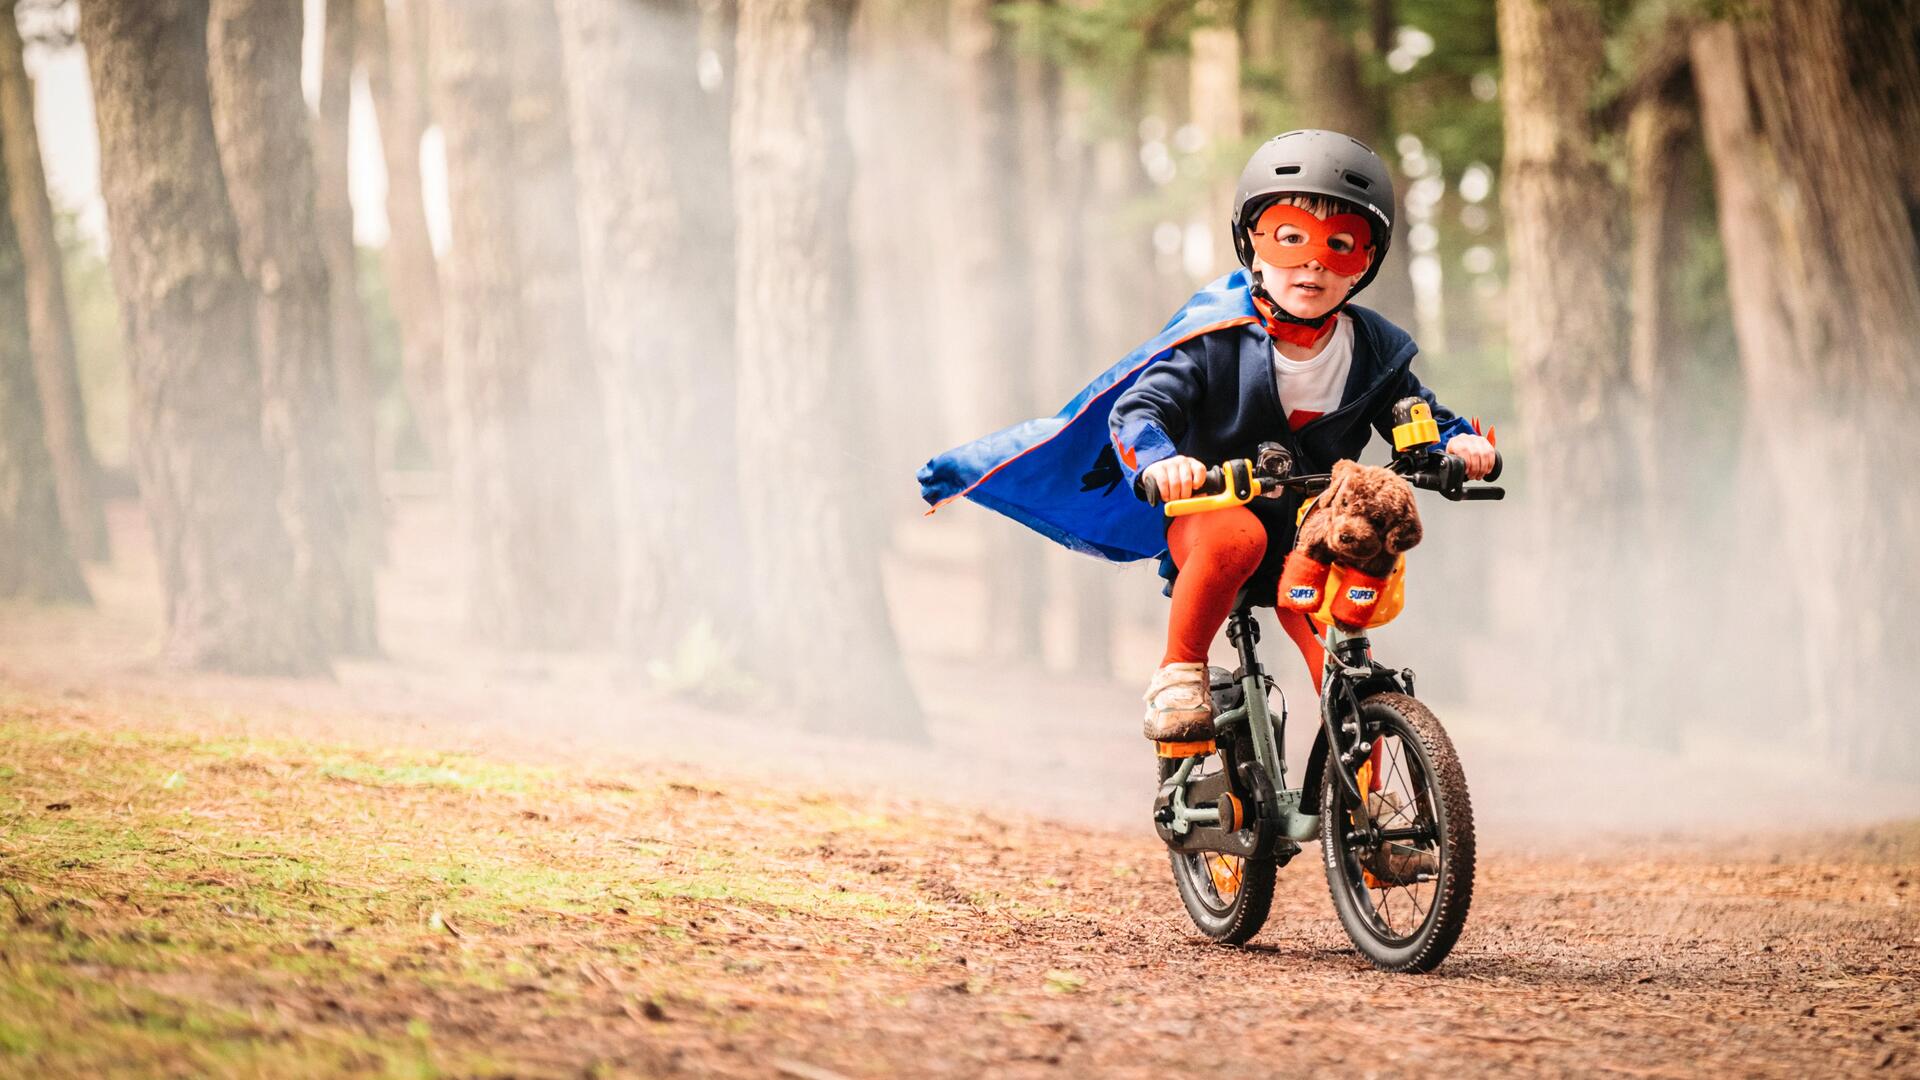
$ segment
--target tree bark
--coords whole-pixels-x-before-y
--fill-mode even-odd
[[[638,4],[615,0],[563,0],[558,6],[565,50],[592,349],[605,395],[620,552],[618,638],[629,652],[656,653],[671,649],[698,620],[739,642],[737,570],[744,559],[737,500],[710,483],[710,475],[734,473],[731,216],[723,123],[714,125],[715,98],[725,101],[725,79],[701,85],[702,11],[690,0]],[[724,75],[730,66],[716,55],[707,70]],[[698,446],[700,467],[686,470],[687,453]]]
[[[384,515],[379,492],[367,340],[360,298],[348,173],[349,126],[356,30],[354,0],[326,0],[318,112],[313,122],[317,220],[330,288],[331,336],[340,421],[344,432],[344,491],[351,540],[350,565],[378,563],[384,554]],[[348,597],[343,609],[350,618],[335,648],[348,655],[367,655],[378,651],[371,575],[351,575],[347,581],[362,591]]]
[[[1912,345],[1920,319],[1920,266],[1906,205],[1903,172],[1915,151],[1901,115],[1884,109],[1886,83],[1914,79],[1914,60],[1896,43],[1911,40],[1916,23],[1911,3],[1845,5],[1817,0],[1780,0],[1739,20],[1707,24],[1694,34],[1692,54],[1729,268],[1729,296],[1754,415],[1770,418],[1758,431],[1786,512],[1771,526],[1780,538],[1785,575],[1799,604],[1811,734],[1842,762],[1892,775],[1909,775],[1920,762],[1920,739],[1897,719],[1911,712],[1898,674],[1917,643],[1912,613],[1920,595],[1902,543],[1920,524],[1920,504],[1904,471],[1919,449],[1911,420],[1920,403],[1920,366]]]
[[[62,520],[54,465],[43,425],[29,325],[27,271],[11,215],[0,211],[0,599],[90,602],[90,595],[72,551]],[[0,170],[0,207],[8,204],[12,168]],[[10,124],[0,132],[0,140],[10,142],[17,130]],[[10,29],[12,14],[10,4],[3,14]]]
[[[537,520],[545,533],[538,543],[549,555],[539,587],[546,594],[553,629],[569,644],[605,643],[612,628],[616,594],[603,570],[615,542],[603,395],[590,348],[583,295],[579,214],[558,23],[551,0],[517,6],[510,34],[513,81],[511,116],[516,204],[514,208],[523,326],[540,330],[526,342],[536,349],[529,372],[530,407],[540,452],[534,465],[541,475],[529,494],[538,499]]]
[[[1100,339],[1089,316],[1088,280],[1089,204],[1093,199],[1091,141],[1087,127],[1089,104],[1083,88],[1070,88],[1058,60],[1028,51],[1022,56],[1023,97],[1026,101],[1025,186],[1036,239],[1035,294],[1040,303],[1035,369],[1043,378],[1040,395],[1043,402],[1065,401],[1098,366]],[[1057,556],[1062,572],[1056,577],[1072,620],[1066,666],[1074,673],[1096,678],[1112,677],[1115,568],[1103,562],[1064,552]]]
[[[62,521],[76,551],[87,560],[105,561],[109,554],[109,540],[99,482],[99,469],[88,439],[60,251],[39,148],[32,84],[24,62],[24,48],[16,21],[14,0],[0,0],[0,137],[4,139],[11,209],[25,272],[27,328],[36,380],[42,400],[41,415],[51,456]]]
[[[1541,569],[1562,598],[1540,637],[1555,662],[1557,720],[1579,729],[1621,732],[1626,720],[1624,626],[1614,622],[1621,558],[1633,545],[1627,510],[1627,478],[1635,474],[1631,449],[1620,426],[1631,407],[1616,268],[1608,262],[1616,246],[1617,198],[1593,149],[1594,125],[1587,103],[1603,66],[1604,37],[1596,6],[1586,2],[1549,4],[1538,0],[1500,0],[1498,22],[1503,65],[1505,143],[1502,189],[1510,256],[1509,319],[1516,404],[1526,429],[1529,501],[1536,506]]]
[[[185,666],[241,672],[297,674],[325,672],[324,651],[285,586],[293,565],[290,545],[277,514],[278,469],[263,443],[252,295],[238,262],[235,225],[223,185],[208,100],[205,0],[89,0],[80,7],[80,34],[89,65],[101,143],[102,189],[109,216],[113,268],[130,355],[134,457],[155,538],[165,599],[164,657]]]
[[[444,335],[439,270],[427,223],[418,149],[428,126],[421,12],[415,0],[360,0],[358,46],[376,111],[388,183],[386,205],[390,233],[385,258],[393,310],[400,329],[402,372],[415,421],[435,466],[447,467],[448,418],[444,369]]]
[[[1686,465],[1699,460],[1699,424],[1689,422],[1684,378],[1690,350],[1675,314],[1687,259],[1688,223],[1698,208],[1686,179],[1697,137],[1689,72],[1685,63],[1664,61],[1629,105],[1625,127],[1627,194],[1630,220],[1628,369],[1634,398],[1631,420],[1632,440],[1651,451],[1640,455],[1634,497],[1646,526],[1645,541],[1664,556],[1644,562],[1639,582],[1653,595],[1680,596],[1688,585],[1719,568],[1692,565],[1688,530],[1697,528]],[[1690,685],[1688,638],[1699,631],[1695,624],[1660,624],[1644,639],[1647,681],[1659,688]],[[1682,733],[1657,709],[1634,710],[1633,737],[1642,744],[1677,747]]]
[[[1002,426],[1036,414],[1029,357],[1036,322],[1030,296],[1034,269],[1028,244],[1028,225],[1017,186],[1020,169],[1020,121],[1012,29],[994,16],[993,0],[954,0],[950,8],[950,42],[957,72],[955,150],[959,181],[954,210],[973,221],[961,234],[953,256],[961,267],[960,305],[973,329],[974,387],[991,426]],[[1044,595],[1040,550],[1027,530],[998,517],[987,523],[988,652],[1008,661],[1038,664],[1041,660],[1041,617]]]
[[[452,479],[462,550],[468,630],[480,641],[502,647],[561,648],[579,643],[582,631],[565,604],[553,603],[548,590],[558,552],[543,513],[549,499],[541,439],[549,430],[536,387],[533,328],[522,300],[520,201],[513,123],[514,71],[502,58],[511,55],[517,15],[513,0],[438,0],[431,8],[434,39],[434,106],[445,137],[453,240],[444,261]]]
[[[917,737],[924,731],[920,711],[906,678],[881,588],[875,539],[854,516],[865,495],[845,463],[858,458],[858,433],[867,422],[859,406],[858,363],[852,358],[854,289],[848,225],[851,151],[845,112],[847,41],[854,6],[850,0],[766,0],[741,7],[733,152],[738,235],[740,472],[745,490],[767,490],[767,468],[786,462],[788,482],[744,508],[756,590],[780,600],[763,611],[770,642],[794,700],[813,727],[894,737]],[[781,311],[777,323],[762,313]]]
[[[209,29],[209,78],[215,130],[238,234],[240,261],[254,289],[264,437],[281,462],[281,513],[293,546],[292,588],[317,637],[333,650],[357,652],[368,648],[373,616],[355,607],[373,600],[372,567],[353,542],[332,349],[329,278],[315,222],[313,150],[307,136],[307,112],[299,82],[302,18],[300,7],[277,0],[213,0]]]
[[[1398,324],[1414,326],[1415,301],[1409,270],[1411,252],[1406,245],[1405,198],[1408,180],[1400,172],[1392,143],[1389,111],[1383,90],[1368,84],[1359,48],[1352,34],[1346,32],[1313,0],[1283,0],[1288,9],[1283,22],[1287,34],[1280,57],[1288,93],[1300,113],[1302,126],[1339,131],[1355,137],[1376,151],[1393,174],[1396,199],[1393,215],[1394,234],[1387,265],[1383,266],[1361,301]],[[1439,348],[1439,342],[1427,341],[1427,348]]]

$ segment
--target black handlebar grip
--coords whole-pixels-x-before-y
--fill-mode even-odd
[[[1504,499],[1505,493],[1504,488],[1489,486],[1462,489],[1461,498],[1467,501],[1496,501]]]
[[[1227,479],[1224,469],[1220,466],[1212,466],[1207,470],[1203,483],[1192,492],[1193,496],[1200,496],[1217,494],[1227,490]]]
[[[1489,483],[1498,480],[1503,470],[1503,460],[1497,449],[1495,452],[1495,463],[1489,472],[1481,479]]]
[[[1134,486],[1135,494],[1149,505],[1156,507],[1161,505],[1161,494],[1158,485],[1143,471],[1137,475]]]

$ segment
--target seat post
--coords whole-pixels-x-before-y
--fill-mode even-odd
[[[1228,638],[1238,651],[1241,674],[1260,674],[1260,669],[1256,646],[1260,635],[1259,626],[1251,604],[1243,595],[1237,602],[1228,620],[1227,627]]]

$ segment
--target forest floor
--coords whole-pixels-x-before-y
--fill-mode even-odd
[[[1135,836],[836,791],[809,791],[679,769],[540,768],[468,754],[369,749],[217,733],[164,701],[92,701],[7,690],[0,702],[0,1073],[15,1075],[577,1075],[862,1076],[1269,1074],[1279,1072],[1801,1076],[1920,1071],[1920,828],[1909,824],[1744,850],[1674,842],[1577,855],[1484,855],[1466,936],[1437,974],[1410,978],[1373,972],[1346,944],[1311,855],[1284,869],[1269,929],[1248,948],[1215,947],[1194,935],[1168,882],[1165,858]]]
[[[119,563],[92,572],[94,611],[0,609],[0,1076],[450,1075],[1027,1076],[1325,1073],[1920,1075],[1920,821],[1842,823],[1794,836],[1713,826],[1715,813],[1753,814],[1776,794],[1704,808],[1693,829],[1613,832],[1578,827],[1542,790],[1591,783],[1567,768],[1545,775],[1466,733],[1462,748],[1487,827],[1466,934],[1438,972],[1417,978],[1376,973],[1349,947],[1310,854],[1283,869],[1268,928],[1246,949],[1209,945],[1189,925],[1141,812],[1150,760],[1135,735],[1100,717],[1027,753],[953,702],[965,669],[921,655],[914,670],[932,704],[933,752],[806,739],[646,695],[609,695],[620,679],[556,660],[499,659],[453,683],[436,675],[428,625],[389,624],[387,660],[346,667],[334,684],[182,677],[151,667],[152,581],[134,521],[119,507]],[[439,588],[418,566],[383,587],[404,615],[406,591]],[[1015,804],[1006,791],[1069,788],[1063,802]],[[1097,700],[1107,712],[1134,708],[1124,688]],[[665,733],[633,729],[663,711]],[[1085,759],[1086,776],[1049,768]],[[1530,807],[1552,828],[1528,831]]]

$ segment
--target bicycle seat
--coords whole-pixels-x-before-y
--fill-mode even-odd
[[[1236,595],[1233,609],[1234,613],[1250,613],[1255,606],[1274,606],[1275,596],[1271,583],[1255,581],[1243,585]],[[1256,589],[1256,584],[1262,588]]]

